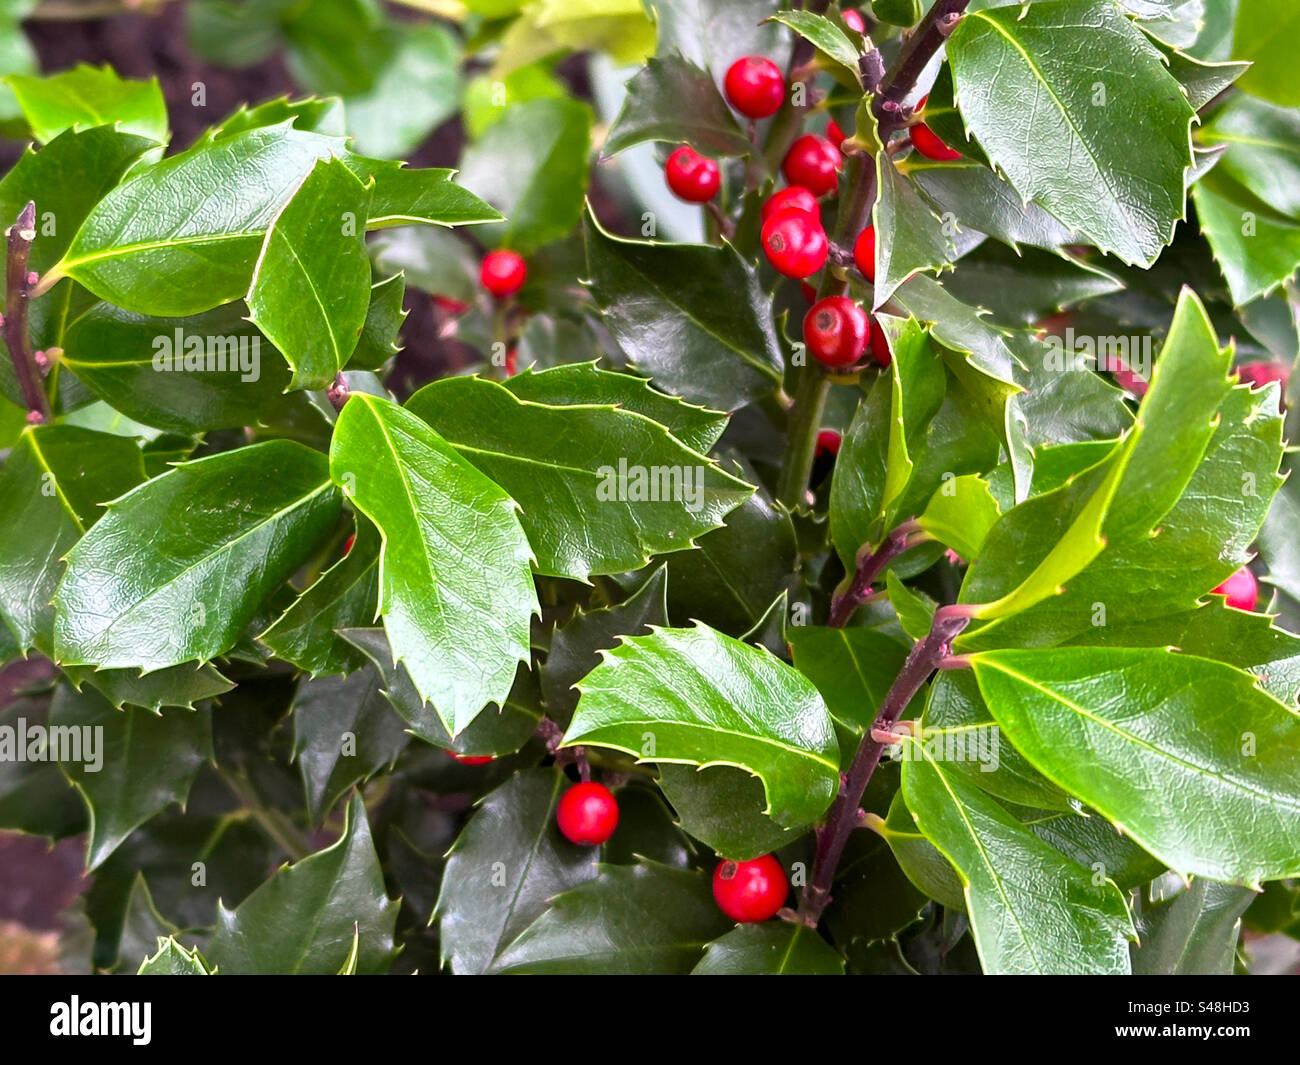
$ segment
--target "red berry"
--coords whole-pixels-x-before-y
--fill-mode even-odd
[[[806,314],[803,325],[804,340],[810,353],[825,366],[836,368],[847,366],[857,362],[862,358],[868,346],[869,318],[865,311],[847,296],[831,296],[818,301]]]
[[[713,198],[719,190],[721,181],[720,169],[716,161],[700,155],[687,145],[682,145],[673,151],[665,163],[665,174],[667,183],[674,194],[688,202],[703,203]]]
[[[461,755],[456,752],[449,750],[444,751],[448,757],[461,764],[469,766],[480,766],[488,764],[494,761],[494,756],[479,756]]]
[[[877,363],[882,367],[887,367],[892,363],[891,354],[885,334],[877,319],[873,316],[870,321],[869,340],[869,345],[872,355]]]
[[[825,263],[829,250],[829,242],[819,219],[799,210],[787,209],[769,218],[762,228],[761,240],[765,253],[775,269],[785,276],[802,279],[816,273]]]
[[[816,197],[805,188],[798,186],[790,186],[775,193],[766,200],[760,209],[760,221],[765,224],[772,216],[785,210],[796,210],[810,215],[820,221],[820,210]]]
[[[789,890],[786,876],[780,864],[771,854],[753,860],[740,862],[729,860],[721,862],[715,871],[712,882],[713,894],[720,909],[733,920],[744,923],[763,922],[775,916],[785,902]]]
[[[577,783],[563,794],[557,808],[557,824],[563,835],[573,843],[585,846],[601,845],[613,835],[618,822],[619,814],[618,804],[611,792],[601,784],[593,782]]]
[[[813,286],[806,282],[800,282],[800,291],[807,303],[811,305],[816,302],[817,296],[817,289]]]
[[[817,197],[835,190],[838,184],[838,173],[842,159],[840,152],[828,139],[812,134],[805,134],[794,141],[786,155],[782,165],[783,173],[790,184],[805,187]]]
[[[482,261],[480,271],[480,282],[496,298],[505,298],[515,294],[524,284],[527,272],[525,261],[516,252],[505,250],[490,252]]]
[[[866,30],[865,23],[861,14],[856,9],[847,9],[842,12],[842,18],[846,25],[860,34],[865,34]]]
[[[868,281],[875,282],[875,235],[874,226],[868,226],[860,233],[855,242],[854,249],[854,261],[860,271]]]
[[[1258,601],[1258,588],[1256,579],[1249,568],[1243,566],[1214,589],[1211,594],[1221,594],[1226,596],[1227,605],[1243,611],[1253,611]]]
[[[828,121],[826,137],[837,149],[842,151],[843,142],[847,139],[847,136],[835,121],[832,119]]]
[[[504,362],[504,370],[507,377],[515,375],[517,371],[517,348],[512,344],[506,351]]]
[[[435,295],[433,301],[437,310],[450,317],[456,317],[470,309],[468,304],[450,297]]]
[[[1273,382],[1280,382],[1285,390],[1290,372],[1290,366],[1284,362],[1270,361],[1265,360],[1247,363],[1237,366],[1237,374],[1241,380],[1255,388],[1261,388]]]
[[[356,534],[351,534],[344,543],[343,554],[348,554],[352,548],[355,542]]]
[[[738,60],[729,67],[724,79],[724,91],[731,106],[744,115],[753,119],[767,118],[781,108],[785,92],[785,82],[780,70],[770,59],[754,56],[747,56]]]
[[[951,148],[934,133],[924,122],[913,124],[910,130],[912,144],[919,153],[927,158],[937,161],[954,161],[962,158],[961,153]]]
[[[816,442],[816,456],[827,454],[834,456],[838,454],[842,443],[841,434],[833,430],[820,430]]]

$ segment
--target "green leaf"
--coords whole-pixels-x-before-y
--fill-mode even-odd
[[[540,61],[511,71],[501,79],[485,73],[469,78],[464,87],[463,120],[470,140],[478,139],[488,127],[503,118],[511,106],[533,99],[563,97],[566,93],[566,86],[555,75],[546,61]]]
[[[339,415],[330,454],[330,472],[352,503],[376,524],[384,540],[380,562],[379,608],[397,660],[405,664],[422,698],[433,703],[451,735],[459,734],[489,702],[502,702],[510,690],[518,662],[528,657],[530,616],[538,607],[529,566],[530,550],[510,496],[476,470],[422,420],[390,402],[354,393]]]
[[[555,823],[555,808],[569,783],[560,771],[541,768],[522,771],[482,799],[449,853],[435,914],[439,922],[441,957],[455,974],[482,974],[490,969],[500,953],[546,909],[550,899],[596,877],[598,849],[574,845],[560,835]]]
[[[1296,846],[1300,794],[1295,790],[1293,767],[1300,754],[1300,716],[1253,685],[1253,678],[1231,666],[1159,648],[1059,648],[986,652],[972,659],[976,677],[993,715],[1016,748],[1047,777],[1106,816],[1151,853],[1177,872],[1250,885],[1300,872],[1300,851]],[[1086,763],[1073,753],[1088,750]]]
[[[243,132],[256,127],[276,125],[290,119],[295,129],[340,137],[347,134],[342,100],[334,96],[291,99],[287,96],[250,106],[242,105],[235,112],[207,132],[207,138],[213,140]]]
[[[340,153],[339,140],[297,130],[285,122],[198,145],[138,172],[106,194],[82,224],[66,254],[45,278],[47,284],[58,276],[69,275],[106,301],[139,313],[175,317],[195,314],[245,296],[267,228],[319,159]],[[196,199],[194,190],[204,190],[208,195]]]
[[[362,799],[356,794],[349,804],[343,834],[335,844],[288,867],[283,867],[232,911],[219,906],[217,928],[208,950],[209,961],[227,974],[334,974],[342,967],[353,947],[354,935],[359,937],[357,972],[368,974],[383,972],[392,956],[398,904],[388,899]]]
[[[578,610],[570,620],[554,629],[546,659],[539,671],[539,680],[548,715],[562,727],[567,726],[579,696],[574,685],[600,663],[599,652],[614,647],[622,635],[640,635],[653,627],[667,625],[666,569],[660,566],[635,593],[622,603],[602,609],[587,611]]]
[[[710,70],[719,80],[734,60],[746,55],[769,55],[788,42],[788,37],[776,23],[767,21],[779,6],[776,0],[656,0],[655,9],[658,32],[660,57],[679,53],[696,66]]]
[[[680,444],[660,425],[639,414],[606,406],[549,406],[518,400],[511,391],[487,379],[463,376],[444,379],[424,387],[407,401],[406,408],[426,421],[469,462],[508,492],[520,506],[520,519],[536,557],[534,568],[541,574],[576,579],[640,569],[655,553],[690,549],[699,535],[722,526],[725,515],[749,497],[754,489],[722,471],[717,464]]]
[[[1246,91],[1280,105],[1291,107],[1300,105],[1300,79],[1297,75],[1290,45],[1300,24],[1300,10],[1286,0],[1244,0],[1237,9],[1232,51],[1234,59],[1248,61],[1253,65],[1240,81],[1241,87]]]
[[[369,306],[360,336],[347,365],[352,369],[365,369],[378,371],[402,349],[397,339],[408,312],[403,308],[405,293],[405,278],[399,274],[376,283],[370,287]]]
[[[463,154],[460,182],[505,215],[508,221],[488,230],[485,239],[527,254],[546,243],[567,234],[580,219],[587,180],[592,114],[586,105],[570,99],[536,99],[515,106]]]
[[[650,141],[685,143],[708,155],[739,156],[748,154],[754,149],[708,72],[678,55],[653,58],[627,83],[627,95],[602,148],[603,156],[613,156],[634,145]]]
[[[778,13],[772,17],[774,21],[787,26],[810,43],[820,52],[838,66],[849,73],[855,82],[861,79],[858,70],[859,49],[842,26],[826,16],[809,11],[792,10]]]
[[[880,195],[873,211],[873,222],[878,235],[873,307],[878,308],[887,302],[901,284],[915,274],[927,271],[936,272],[952,265],[957,253],[944,225],[906,177],[901,175],[886,152],[880,152],[876,161]]]
[[[703,843],[722,857],[739,861],[751,860],[795,842],[804,832],[804,825],[790,830],[778,824],[766,813],[767,804],[762,780],[730,765],[717,765],[705,768],[665,763],[659,766],[659,786],[676,813],[682,831]]]
[[[1189,975],[1232,976],[1241,924],[1241,916],[1257,895],[1251,889],[1222,884],[1195,877],[1186,889],[1143,910],[1136,921],[1140,941],[1131,949],[1134,974],[1154,976]]]
[[[1213,118],[1198,134],[1198,140],[1207,145],[1226,145],[1227,151],[1215,168],[1219,173],[1230,175],[1243,187],[1280,213],[1300,220],[1300,132],[1300,116],[1294,108],[1282,108],[1239,93],[1215,112]]]
[[[838,789],[838,745],[822,698],[808,680],[764,650],[747,645],[701,625],[691,629],[658,629],[648,636],[627,638],[620,646],[603,654],[604,661],[578,685],[581,696],[564,745],[590,744],[623,750],[640,760],[695,765],[734,765],[762,778],[769,803],[765,811],[784,827],[810,823],[823,813]]]
[[[29,200],[36,202],[38,239],[33,243],[29,259],[30,268],[43,273],[63,255],[83,221],[101,199],[121,182],[122,176],[146,153],[157,146],[154,140],[106,127],[62,133],[39,151],[25,150],[0,183],[0,218],[13,220]],[[33,315],[39,312],[40,300],[32,308]]]
[[[688,447],[702,455],[709,452],[727,426],[728,416],[724,413],[693,405],[655,390],[642,378],[601,369],[594,363],[571,363],[544,370],[526,369],[508,378],[503,385],[521,400],[555,406],[582,405],[612,405],[641,414],[667,428],[671,434]]]
[[[279,355],[246,317],[243,303],[231,303],[192,317],[158,318],[126,310],[109,303],[97,302],[68,326],[59,360],[92,392],[120,412],[147,425],[180,433],[243,427],[273,421],[286,406],[283,394],[291,378]]]
[[[142,674],[132,669],[96,670],[85,667],[63,666],[64,676],[80,691],[88,683],[115,708],[134,707],[158,713],[166,706],[194,710],[199,703],[231,690],[235,685],[208,663],[196,668],[190,663]]]
[[[59,759],[62,770],[83,797],[92,821],[87,847],[86,868],[97,869],[133,831],[172,803],[184,805],[201,763],[214,760],[210,712],[173,709],[161,715],[134,708],[118,710],[95,692],[58,688],[50,710],[50,725],[70,738]]]
[[[727,412],[774,391],[780,381],[781,353],[772,323],[771,300],[762,288],[757,274],[732,247],[663,244],[628,241],[610,236],[589,216],[586,227],[587,262],[592,293],[604,316],[604,323],[633,364],[665,390]]]
[[[340,634],[348,643],[362,651],[379,670],[383,678],[384,694],[400,717],[410,725],[409,731],[430,743],[462,755],[499,757],[517,752],[534,733],[543,714],[528,663],[521,664],[510,692],[499,711],[482,713],[453,739],[432,705],[423,701],[417,692],[406,668],[394,662],[391,648],[383,628],[353,628],[341,630]]]
[[[1167,69],[1157,48],[1112,4],[1103,0],[1065,0],[1061,2],[969,12],[961,21],[946,46],[961,113],[971,133],[1024,199],[1037,201],[1063,222],[1127,263],[1151,264],[1172,237],[1175,223],[1183,217],[1184,171],[1192,162],[1189,131],[1194,112]],[[1099,80],[1099,72],[1116,71],[1114,83]],[[1106,107],[1097,105],[1098,91],[1108,92]]]
[[[1222,92],[1232,86],[1248,68],[1248,64],[1240,62],[1203,62],[1183,52],[1169,48],[1165,53],[1171,74],[1180,82],[1192,107],[1199,110],[1212,101]]]
[[[1008,512],[992,529],[979,562],[969,570],[961,594],[962,603],[984,602],[979,617],[1010,616],[1054,595],[1104,550],[1150,537],[1151,531],[1181,496],[1205,454],[1216,428],[1214,415],[1232,388],[1226,377],[1228,357],[1220,348],[1202,305],[1189,290],[1184,290],[1137,423],[1109,458],[1055,491],[1030,499]]]
[[[1013,816],[910,739],[903,768],[903,795],[922,832],[948,859],[960,875],[972,931],[985,974],[1096,974],[1127,975],[1130,970],[1126,938],[1132,933],[1124,898],[1112,880],[1094,881],[1093,874],[1031,835]]]
[[[493,971],[538,974],[686,974],[699,962],[704,947],[727,930],[730,923],[713,902],[707,878],[702,873],[682,871],[647,862],[632,866],[601,866],[598,877],[556,897],[549,908],[499,955]]]
[[[953,550],[966,561],[978,558],[987,535],[1001,515],[997,501],[992,494],[987,481],[976,475],[948,478],[917,520],[922,529]]]
[[[26,428],[11,451],[0,476],[0,609],[23,652],[36,648],[50,654],[53,648],[54,609],[51,603],[64,569],[63,558],[103,513],[102,506],[146,479],[140,451],[135,441],[77,427],[56,425]]]
[[[804,925],[773,921],[759,924],[740,925],[727,934],[707,945],[704,956],[692,971],[691,975],[843,975],[844,961],[834,949],[813,930]]]
[[[43,145],[68,129],[110,126],[163,144],[168,138],[168,120],[163,96],[157,78],[141,81],[123,80],[108,66],[99,68],[80,63],[74,68],[46,77],[10,76],[4,80],[13,91],[36,140]]]
[[[381,230],[397,226],[432,225],[448,227],[499,221],[503,215],[478,197],[453,181],[454,170],[437,168],[411,169],[400,163],[347,156],[348,165],[363,182],[374,179],[367,225],[368,230]]]
[[[198,949],[187,949],[172,936],[157,939],[158,949],[155,954],[147,958],[141,964],[136,975],[215,975],[216,971],[208,967]]]
[[[370,300],[370,267],[365,245],[365,219],[368,213],[368,192],[341,160],[319,161],[269,227],[247,296],[251,321],[272,341],[294,372],[290,388],[324,388],[332,382],[354,350],[365,322]]]
[[[350,550],[297,598],[258,639],[278,657],[314,675],[346,674],[362,667],[367,659],[338,634],[337,630],[369,625],[375,621],[379,582],[380,540],[374,525],[362,518],[357,521],[356,538]]]
[[[1227,281],[1234,304],[1241,306],[1271,292],[1295,273],[1300,263],[1300,226],[1261,203],[1250,192],[1228,176],[1212,172],[1191,188],[1201,228]]]
[[[0,829],[47,837],[52,841],[84,833],[89,825],[85,806],[51,757],[50,744],[40,742],[49,724],[50,698],[39,699],[16,696],[0,709]]]
[[[305,678],[299,682],[290,711],[293,722],[293,755],[302,777],[309,815],[318,826],[342,796],[356,784],[363,782],[394,762],[408,741],[404,725],[380,690],[380,674],[372,664],[344,676]]]
[[[91,531],[68,553],[68,566],[55,597],[55,656],[61,663],[109,668],[135,667],[148,671],[195,660],[206,661],[232,648],[264,600],[288,577],[339,516],[339,495],[327,478],[325,456],[290,441],[270,441],[186,463],[118,498]]]
[[[828,711],[836,721],[859,735],[870,728],[876,717],[881,703],[895,680],[910,649],[908,645],[893,636],[866,627],[837,628],[804,625],[792,627],[788,633],[794,666],[814,683],[825,700]]]

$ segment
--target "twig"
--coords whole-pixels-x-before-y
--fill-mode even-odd
[[[40,370],[30,345],[28,333],[28,311],[32,288],[38,278],[28,270],[30,251],[36,236],[34,202],[29,201],[6,232],[7,245],[6,294],[5,312],[0,326],[13,363],[17,379],[29,412],[28,421],[34,424],[47,423],[51,418],[51,410]]]
[[[870,594],[872,584],[889,562],[916,544],[918,535],[925,536],[916,521],[909,521],[900,525],[889,534],[879,548],[860,557],[855,572],[846,581],[846,585],[835,593],[831,603],[828,623],[830,627],[843,628],[851,618],[855,610],[866,601]]]
[[[806,924],[815,927],[831,898],[830,891],[836,869],[851,832],[863,822],[858,814],[862,798],[886,745],[872,734],[887,735],[936,667],[950,655],[952,640],[969,625],[972,607],[948,604],[935,612],[929,633],[913,647],[881,706],[872,728],[866,731],[824,826],[819,830],[812,875],[806,886],[800,903],[799,916]]]
[[[904,126],[903,103],[934,56],[956,27],[971,0],[936,0],[932,8],[910,37],[905,40],[899,53],[886,75],[872,106],[879,125],[881,142],[886,142],[891,134]]]

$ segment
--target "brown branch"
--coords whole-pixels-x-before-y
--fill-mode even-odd
[[[5,311],[0,329],[12,360],[19,385],[29,412],[28,421],[34,424],[49,423],[52,414],[41,371],[31,347],[28,332],[28,311],[33,286],[38,278],[28,268],[30,251],[36,236],[34,202],[29,201],[6,232],[7,247]]]

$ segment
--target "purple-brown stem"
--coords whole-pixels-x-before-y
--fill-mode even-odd
[[[31,348],[28,332],[28,311],[32,288],[38,279],[28,266],[30,251],[36,236],[34,202],[29,201],[6,232],[7,247],[5,312],[0,326],[29,415],[27,420],[34,424],[48,423],[52,415],[41,372]]]
[[[917,81],[939,49],[953,32],[971,0],[937,0],[913,33],[905,40],[899,53],[886,75],[880,91],[873,100],[873,109],[879,123],[881,143],[906,123],[903,102],[915,87]]]
[[[918,538],[925,535],[916,521],[908,521],[895,528],[876,551],[860,555],[855,571],[845,587],[833,595],[828,622],[829,627],[844,628],[857,608],[867,601],[871,593],[871,586],[892,560],[916,544]]]
[[[817,834],[817,845],[812,874],[803,892],[799,913],[805,924],[815,927],[831,897],[830,892],[837,866],[852,831],[864,823],[860,813],[860,803],[886,745],[871,736],[873,731],[889,733],[904,711],[940,663],[949,657],[953,639],[965,629],[971,619],[970,607],[949,605],[940,607],[935,613],[929,633],[914,645],[882,704],[872,727],[866,731],[825,823]]]

